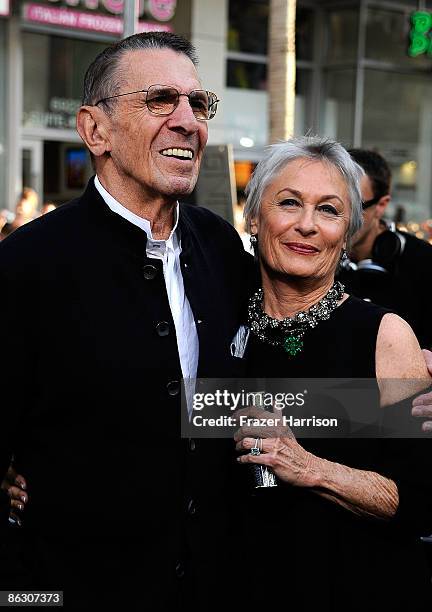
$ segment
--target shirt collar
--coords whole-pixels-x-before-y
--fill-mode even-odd
[[[148,240],[154,243],[166,243],[166,247],[176,248],[178,241],[176,238],[176,231],[178,226],[179,214],[179,202],[176,203],[175,214],[175,219],[174,226],[167,241],[153,239],[150,222],[146,219],[137,215],[124,206],[113,197],[102,185],[97,175],[95,175],[94,183],[96,188],[107,205],[113,212],[124,218],[131,223],[137,226],[146,232]]]

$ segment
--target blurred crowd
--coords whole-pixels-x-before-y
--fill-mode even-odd
[[[29,187],[25,187],[19,197],[15,208],[15,212],[6,209],[0,210],[0,240],[2,240],[16,229],[39,216],[41,216],[55,209],[56,205],[52,202],[44,202],[39,210],[39,198],[35,190]]]

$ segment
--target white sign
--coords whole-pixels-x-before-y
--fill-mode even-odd
[[[23,10],[24,20],[47,25],[53,25],[73,29],[77,29],[103,32],[111,34],[123,35],[123,20],[119,17],[108,15],[79,11],[63,8],[57,8],[37,3],[29,3],[24,5]],[[138,32],[159,31],[172,31],[171,26],[167,24],[144,22],[146,21],[138,21]]]
[[[9,11],[10,9],[9,4],[9,0],[0,0],[0,15],[9,15]]]

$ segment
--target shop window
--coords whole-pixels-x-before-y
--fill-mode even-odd
[[[25,32],[23,38],[24,83],[23,122],[23,127],[37,127],[67,129],[75,129],[75,113],[81,102],[84,74],[92,60],[105,48],[107,44],[97,42]]]
[[[298,69],[296,72],[296,85],[295,108],[295,120],[294,131],[295,135],[303,135],[312,130],[312,75],[312,70],[308,69]]]
[[[342,142],[345,146],[351,146],[353,139],[354,113],[355,87],[355,70],[330,70],[325,73],[324,80],[324,93],[320,119],[320,132],[324,135]]]
[[[269,14],[269,0],[249,0],[247,3],[242,0],[229,0],[228,50],[231,51],[263,55],[267,55],[268,24]]]
[[[314,22],[314,11],[310,9],[298,7],[296,13],[296,56],[298,60],[304,60],[311,61],[313,57],[315,31]]]
[[[248,3],[238,0],[229,0],[229,15],[227,77],[226,82],[227,86],[243,89],[262,90],[267,89],[267,67],[269,12],[269,0],[256,0]],[[311,61],[313,57],[314,23],[314,10],[298,7],[296,15],[296,53],[297,59]],[[256,57],[261,55],[262,59]]]
[[[229,0],[229,18],[227,46],[228,50],[226,83],[228,87],[243,89],[260,90],[266,89],[267,71],[266,61],[268,37],[269,0],[252,0],[247,3],[241,0]]]
[[[430,170],[432,163],[432,83],[422,75],[403,74],[378,70],[365,70],[365,87],[362,146],[379,150],[388,161],[392,168],[394,177],[393,186],[393,207],[404,207],[407,219],[422,220],[430,216],[430,194],[432,190],[432,178]]]
[[[355,61],[357,57],[358,41],[358,33],[359,13],[358,9],[340,9],[329,11],[327,17],[328,23],[327,32],[328,30],[327,60],[330,62],[340,62]]]
[[[43,189],[45,199],[61,204],[81,194],[93,172],[91,167],[89,155],[85,147],[79,143],[52,141],[44,141],[44,176]]]
[[[267,64],[243,61],[232,60],[228,59],[227,66],[227,86],[236,88],[245,89],[265,90],[267,87]]]
[[[403,4],[407,5],[411,5],[413,8],[413,10],[419,10],[419,7],[422,3],[423,7],[421,10],[428,9],[432,9],[432,0],[403,0]]]
[[[367,16],[366,47],[366,57],[374,60],[383,61],[400,65],[405,65],[414,68],[432,65],[432,59],[424,55],[413,58],[408,55],[409,39],[409,33],[411,29],[410,15],[413,11],[398,12],[380,9],[369,8]]]

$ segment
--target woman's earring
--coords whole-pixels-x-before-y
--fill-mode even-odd
[[[344,247],[341,251],[340,262],[340,264],[344,264],[348,259],[347,252],[345,248]]]
[[[250,239],[250,243],[252,252],[255,262],[258,262],[258,238],[257,234],[251,234]]]

